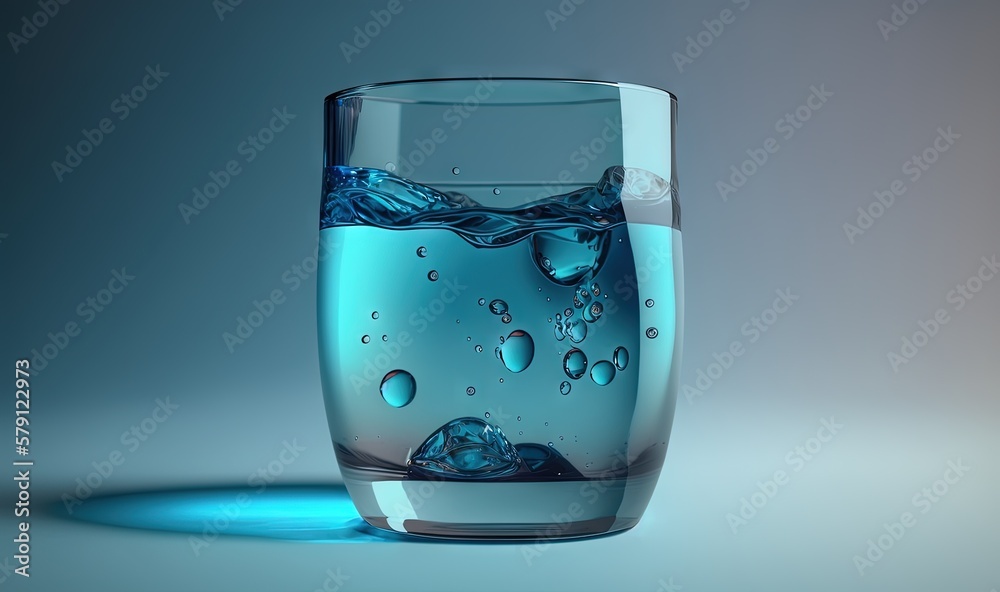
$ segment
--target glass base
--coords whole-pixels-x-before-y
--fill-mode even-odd
[[[395,479],[373,481],[345,476],[345,484],[362,517],[373,527],[404,534],[435,538],[477,540],[555,540],[603,535],[629,529],[636,525],[651,496],[657,475],[592,480],[513,482],[484,482]]]

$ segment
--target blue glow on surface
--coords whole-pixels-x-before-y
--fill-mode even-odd
[[[385,542],[411,539],[373,528],[361,519],[343,485],[325,486],[294,486],[259,488],[215,488],[140,492],[92,498],[73,508],[71,515],[59,504],[59,513],[72,519],[120,527],[187,533],[213,538],[216,533],[222,536],[249,536],[291,540],[323,542]]]

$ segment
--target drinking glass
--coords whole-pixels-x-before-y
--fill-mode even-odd
[[[666,91],[633,84],[575,80],[470,78],[372,84],[335,92],[325,102],[325,155],[320,234],[329,251],[318,272],[319,343],[324,400],[335,452],[345,484],[361,516],[374,527],[416,535],[463,539],[554,539],[602,534],[631,528],[638,522],[652,495],[665,455],[675,407],[682,332],[681,236],[674,151],[676,98]]]

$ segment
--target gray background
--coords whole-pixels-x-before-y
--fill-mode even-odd
[[[123,265],[136,278],[32,380],[33,501],[57,500],[120,444],[121,433],[150,415],[158,397],[180,406],[101,486],[99,494],[244,482],[294,438],[307,450],[285,469],[280,483],[332,483],[338,480],[320,396],[313,276],[232,354],[221,338],[315,248],[321,160],[322,98],[334,90],[369,82],[445,76],[574,77],[632,82],[670,89],[679,97],[678,165],[683,213],[687,327],[681,383],[690,386],[735,339],[747,350],[701,396],[680,397],[667,460],[651,506],[639,527],[620,536],[549,546],[529,564],[522,545],[314,545],[223,536],[196,557],[185,535],[97,526],[32,512],[33,561],[30,581],[0,569],[0,589],[313,590],[336,568],[349,577],[342,590],[774,590],[990,590],[1000,587],[997,438],[1000,277],[988,283],[959,311],[947,294],[977,274],[981,258],[1000,254],[1000,202],[990,180],[1000,157],[998,6],[989,0],[894,2],[918,10],[885,38],[877,23],[894,12],[891,0],[836,2],[767,1],[562,3],[565,20],[550,22],[545,11],[561,11],[556,0],[494,3],[409,1],[349,63],[340,48],[388,2],[241,3],[220,19],[211,3],[68,3],[24,45],[0,49],[4,78],[3,202],[0,211],[3,321],[1,363],[8,364],[49,342]],[[188,225],[177,209],[231,159],[241,159],[236,146],[284,106],[297,117]],[[58,181],[51,165],[106,116],[116,127],[73,173]],[[771,136],[780,147],[739,190],[723,199],[716,185]],[[898,178],[908,189],[852,244],[843,228]],[[917,520],[880,560],[859,574],[854,558],[908,510]],[[790,480],[735,534],[727,517],[780,469]],[[905,364],[894,370],[887,356],[941,308],[950,320]],[[109,105],[157,65],[170,75],[121,122]],[[949,126],[961,137],[915,182],[901,168]],[[740,329],[770,306],[778,289],[790,289],[799,299],[755,342]],[[679,69],[674,57],[727,7],[736,18],[691,62]],[[834,94],[788,139],[774,123],[805,102],[815,84]],[[832,417],[845,426],[808,461],[794,466],[785,457]],[[937,502],[918,507],[912,500],[959,459],[971,468]],[[17,33],[39,4],[16,0],[0,8],[2,31]],[[4,509],[3,538],[15,533],[12,516]],[[4,477],[4,500],[13,505],[13,483]]]

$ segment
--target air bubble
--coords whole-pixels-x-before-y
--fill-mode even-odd
[[[428,274],[427,278],[431,281],[437,281],[439,277],[439,273],[435,270],[431,270]]]
[[[478,353],[482,353],[483,349],[484,348],[480,345],[476,345],[475,348],[475,349]]]
[[[521,416],[517,416],[517,421],[521,421]]]
[[[506,314],[503,314],[501,318],[502,322],[506,324],[511,322],[512,318],[509,314],[505,313]]]
[[[368,335],[363,335],[361,339],[362,343],[366,344],[370,342],[370,336]]]
[[[591,370],[591,377],[595,383],[601,386],[604,386],[610,383],[613,379],[616,373],[615,366],[608,361],[603,360],[596,363]]]
[[[452,173],[455,175],[459,175],[461,171],[460,172],[460,168],[456,166],[452,168]]]
[[[355,436],[355,437],[356,442],[359,438],[359,436]]]
[[[386,334],[383,334],[381,339],[382,339],[383,342],[387,342],[388,340],[388,338]]]
[[[476,391],[474,387],[470,386],[466,389],[466,394],[470,396],[474,395]]]
[[[485,301],[486,302],[484,298],[481,298],[478,300],[478,304],[481,306],[485,305]]]
[[[572,379],[579,379],[585,374],[588,362],[584,353],[580,349],[573,348],[566,353],[563,362],[563,368],[568,377]]]
[[[554,447],[554,442],[550,441],[549,443],[548,441],[548,446],[550,447]]]
[[[573,303],[575,308],[580,309],[578,308],[583,308],[584,304],[584,303],[580,298],[578,295],[574,296]]]
[[[501,194],[501,190],[498,188],[494,188],[493,190],[493,194],[495,195],[499,195]]]
[[[405,406],[413,400],[416,388],[415,380],[411,374],[403,370],[393,370],[385,375],[380,386],[380,391],[384,400],[393,407],[400,408]]]
[[[396,166],[395,164],[391,162],[387,162],[385,165],[385,170],[391,173],[395,171],[397,167]]]
[[[490,418],[491,416],[490,412],[486,411],[488,412],[485,412],[485,418]]]
[[[534,350],[534,344],[530,335],[522,330],[516,330],[510,334],[500,350],[500,358],[506,368],[512,372],[517,373],[526,369],[530,364],[533,358]]]
[[[562,315],[558,313],[555,316],[556,321],[561,321],[562,319]]]
[[[508,306],[506,302],[499,299],[495,299],[490,303],[489,307],[492,313],[496,315],[502,315],[508,312]]]
[[[625,347],[618,346],[614,351],[613,360],[614,364],[618,370],[623,370],[627,367],[629,360],[629,354]]]
[[[566,308],[563,313],[567,318],[571,317],[573,313],[573,309],[571,308]]]
[[[372,319],[377,319],[379,318],[379,314],[377,311],[373,311],[371,315]]]
[[[504,381],[503,377],[502,379],[501,377],[499,380],[500,383],[503,383]]]
[[[426,257],[427,251],[426,247],[422,246],[420,246],[416,251],[417,256],[422,258]]]
[[[593,302],[583,313],[585,320],[589,322],[594,322],[598,320],[603,313],[604,308],[602,304],[598,302]]]
[[[560,385],[559,391],[563,395],[568,395],[571,390],[571,384],[567,381],[563,381]]]
[[[600,284],[594,283],[592,286],[591,290],[593,295],[597,296],[601,294],[601,289],[599,285]]]
[[[654,327],[651,327],[647,329],[645,333],[647,337],[651,339],[656,338],[658,334],[658,330]]]
[[[654,305],[655,304],[653,299],[647,299],[645,302],[646,307],[648,308],[652,308]]]

